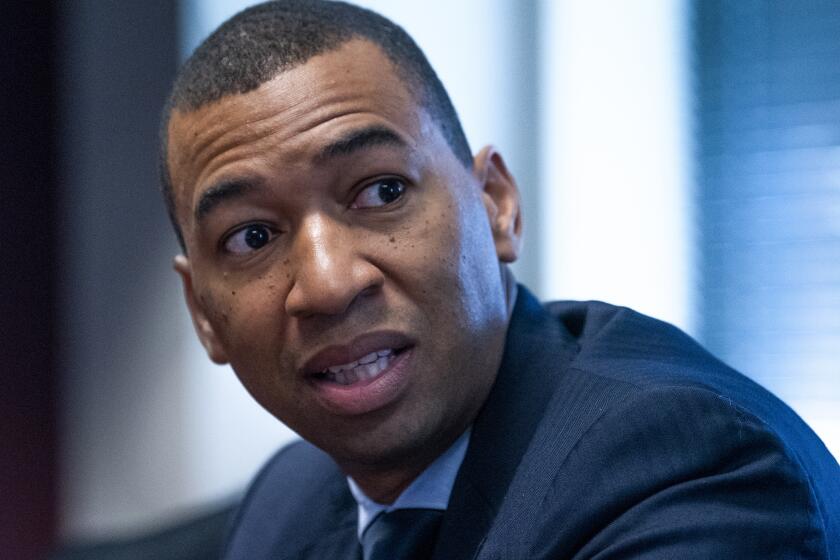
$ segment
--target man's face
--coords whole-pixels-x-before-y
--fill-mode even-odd
[[[189,256],[176,259],[196,328],[212,359],[230,363],[245,387],[261,405],[305,438],[330,454],[348,470],[433,459],[469,425],[489,392],[500,361],[507,321],[507,310],[499,260],[514,260],[519,221],[515,188],[498,156],[486,151],[477,157],[474,172],[459,163],[434,123],[392,71],[391,63],[377,48],[364,41],[350,41],[337,50],[317,57],[245,94],[229,96],[190,113],[175,112],[170,122],[168,164]]]

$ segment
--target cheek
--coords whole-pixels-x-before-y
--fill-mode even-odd
[[[197,297],[203,311],[206,317],[213,326],[216,333],[220,338],[224,338],[230,324],[230,317],[231,309],[230,302],[224,297],[209,290],[205,289],[198,292]]]
[[[383,265],[389,269],[388,274],[408,291],[433,296],[440,296],[447,293],[451,294],[458,279],[458,266],[461,242],[459,229],[456,224],[456,213],[450,204],[430,207],[411,223],[402,227],[388,238],[388,253],[383,256]]]
[[[220,284],[203,292],[200,297],[205,312],[219,338],[223,343],[234,361],[244,352],[265,352],[260,348],[269,344],[267,339],[270,333],[278,333],[278,322],[282,316],[276,311],[281,287],[274,274],[266,274],[252,280],[239,282],[231,281],[226,277]]]
[[[208,315],[226,351],[232,368],[242,384],[254,399],[273,415],[282,410],[287,415],[292,408],[287,397],[297,391],[292,385],[295,381],[293,359],[281,350],[289,346],[285,340],[287,325],[283,318],[281,298],[282,286],[275,275],[267,274],[236,286],[230,285],[220,286],[203,297],[208,304]],[[280,418],[288,422],[290,418]]]
[[[499,263],[485,208],[479,199],[466,199],[451,208],[448,223],[449,227],[446,243],[450,244],[449,255],[445,262],[453,278],[454,293],[459,297],[458,305],[464,316],[464,322],[471,323],[473,328],[482,329],[495,324],[499,317],[504,315],[504,297]]]
[[[495,286],[501,287],[498,262],[484,206],[479,199],[469,196],[465,186],[455,188],[464,190],[464,197],[440,196],[424,207],[424,212],[411,223],[389,238],[391,257],[389,275],[401,282],[404,288],[417,298],[420,306],[433,311],[425,311],[428,320],[435,322],[434,313],[444,313],[448,318],[446,327],[472,328],[485,319],[482,312],[488,310],[487,302],[493,300]]]

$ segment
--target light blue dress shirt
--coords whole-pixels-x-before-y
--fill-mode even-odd
[[[358,522],[357,533],[360,538],[372,521],[382,512],[388,512],[398,509],[417,508],[446,510],[455,480],[466,453],[472,429],[468,429],[439,457],[416,478],[399,496],[392,504],[388,505],[379,503],[366,496],[359,486],[349,476],[347,479],[351,492],[358,505]]]

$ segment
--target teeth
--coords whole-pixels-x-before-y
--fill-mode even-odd
[[[348,363],[329,367],[323,372],[337,373],[346,370],[354,369],[361,364],[364,365],[377,362],[378,357],[390,356],[394,353],[392,349],[379,350],[381,351],[372,352],[355,361]]]
[[[378,354],[377,352],[371,352],[371,353],[359,359],[358,362],[360,364],[367,364],[375,362],[377,360]]]
[[[370,353],[359,360],[346,364],[331,367],[324,371],[326,379],[342,385],[350,385],[361,380],[371,379],[375,377],[385,369],[393,358],[393,351],[389,349]]]
[[[344,370],[351,369],[355,368],[359,363],[357,360],[353,362],[336,366],[332,366],[328,368],[328,371],[332,373],[338,373]]]

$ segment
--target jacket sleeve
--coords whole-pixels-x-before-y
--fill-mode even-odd
[[[691,387],[665,387],[633,395],[602,416],[578,442],[541,506],[552,513],[545,517],[540,536],[533,542],[533,558],[552,558],[646,560],[731,558],[746,559],[829,558],[825,526],[807,474],[786,445],[763,421],[708,389]],[[564,535],[575,535],[571,542],[557,542],[558,526]],[[580,504],[579,508],[553,508],[557,504]]]

